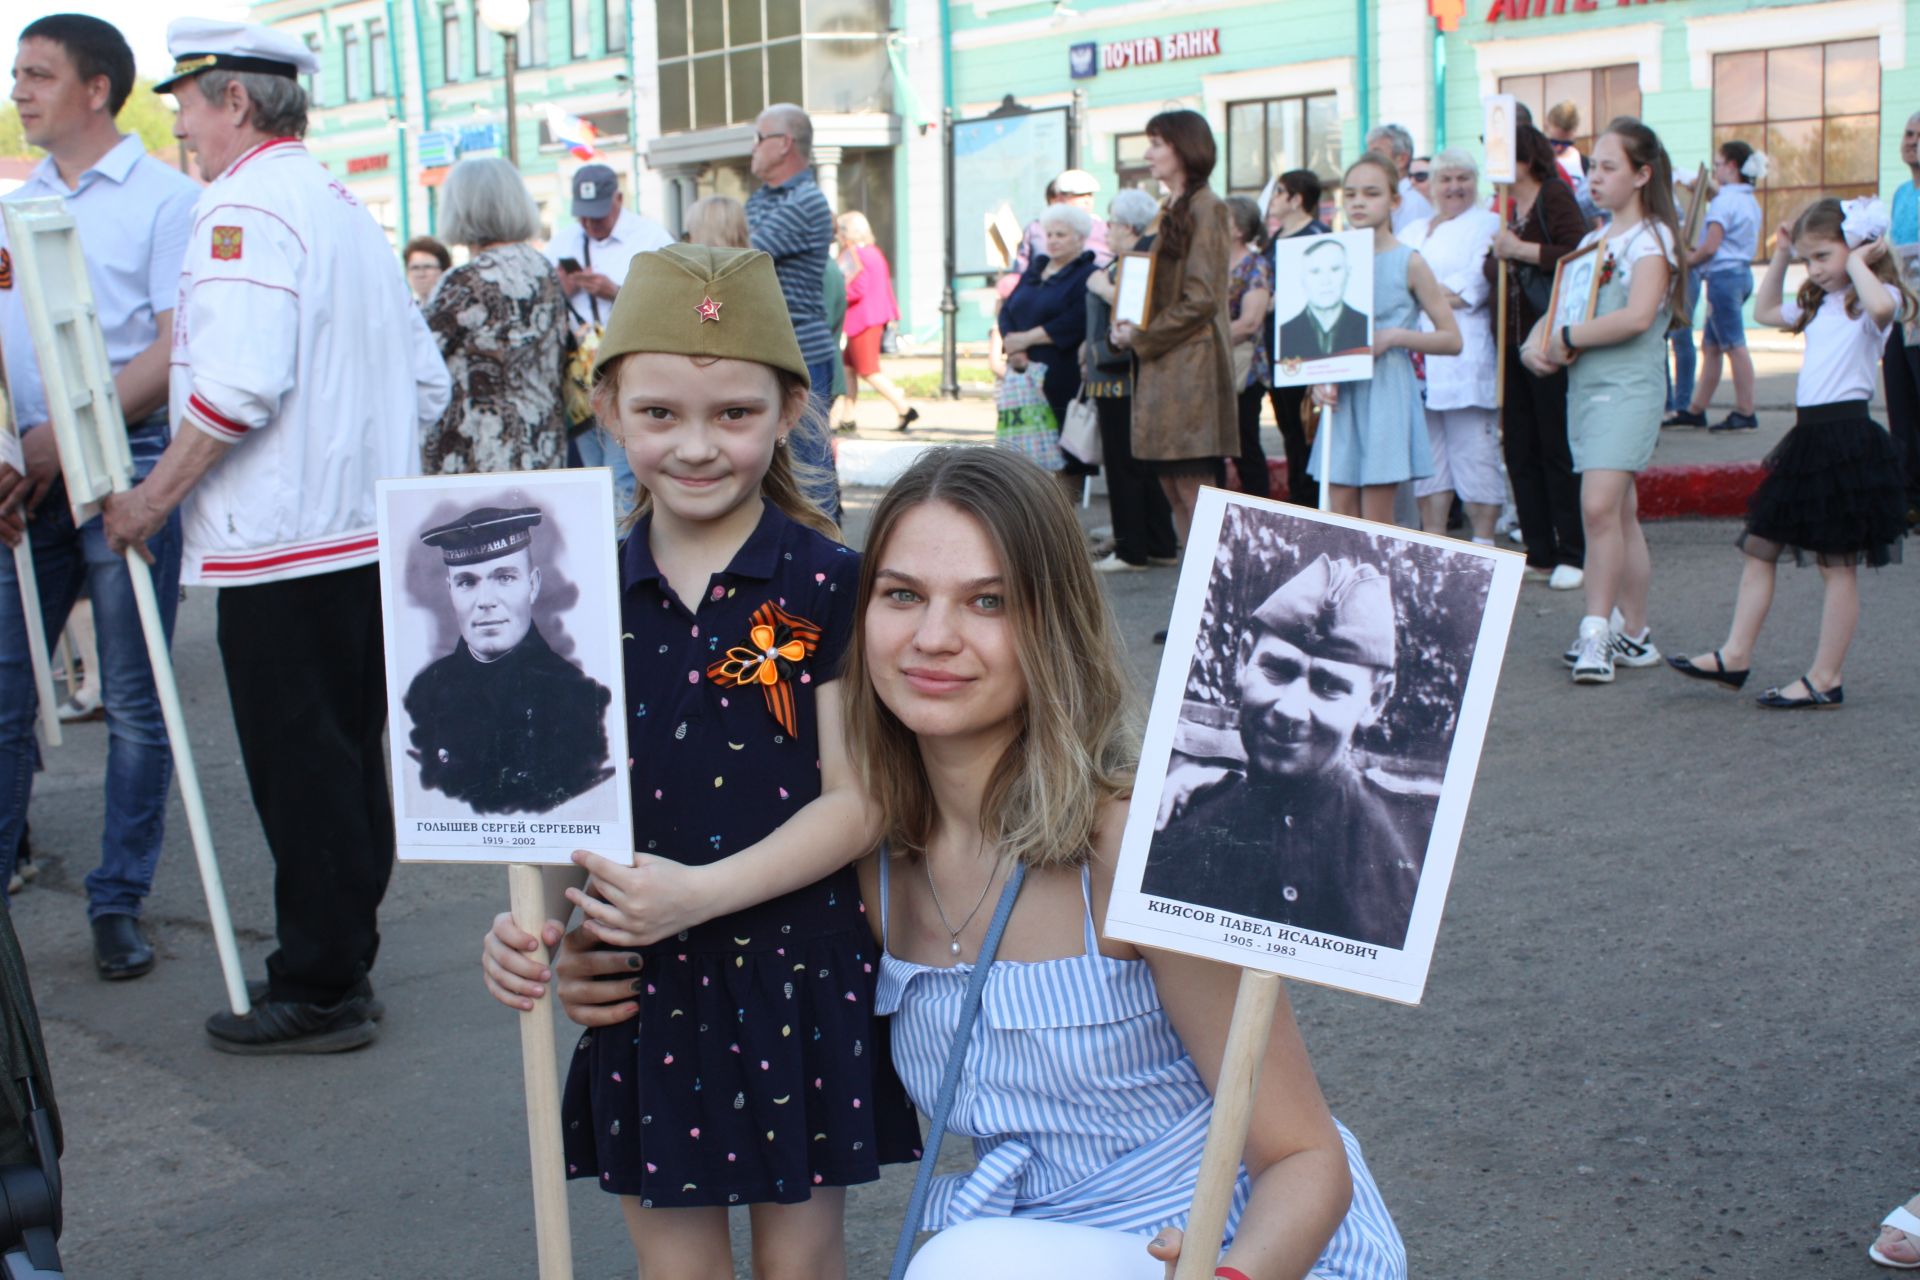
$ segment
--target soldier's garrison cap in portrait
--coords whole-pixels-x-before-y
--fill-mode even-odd
[[[402,703],[412,723],[409,756],[419,763],[421,784],[481,813],[548,812],[611,777],[605,719],[611,692],[551,648],[532,618],[540,587],[540,570],[533,564],[533,542],[544,515],[539,508],[485,506],[423,532],[420,541],[439,552],[461,637],[452,652],[433,661],[415,677]]]
[[[1391,583],[1374,565],[1321,555],[1272,593],[1253,615],[1256,623],[1315,657],[1390,669],[1395,665],[1396,632]]]

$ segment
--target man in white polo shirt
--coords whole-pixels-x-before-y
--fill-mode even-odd
[[[274,860],[278,949],[267,959],[268,980],[247,1018],[220,1011],[206,1022],[214,1049],[242,1054],[335,1052],[369,1043],[380,1013],[367,979],[378,949],[377,910],[392,870],[394,831],[383,742],[386,707],[374,505],[374,482],[419,471],[419,427],[443,411],[450,391],[445,367],[407,291],[384,233],[360,202],[304,149],[307,102],[298,77],[317,71],[317,60],[298,39],[263,26],[186,18],[169,26],[174,75],[157,87],[179,99],[175,129],[213,180],[196,203],[180,287],[170,387],[177,435],[146,481],[107,500],[107,538],[116,547],[141,545],[184,500],[185,580],[219,587],[217,633],[247,780]]]
[[[168,442],[167,381],[172,315],[197,186],[179,172],[147,156],[138,137],[121,134],[113,122],[134,84],[134,59],[120,31],[95,17],[58,13],[33,22],[21,33],[14,65],[14,93],[27,141],[49,153],[7,200],[63,199],[76,220],[138,476],[150,471]],[[172,759],[125,559],[110,550],[99,518],[75,529],[63,484],[38,363],[0,224],[0,344],[23,436],[24,471],[0,461],[0,533],[16,541],[21,519],[30,533],[40,603],[49,644],[59,635],[83,586],[93,601],[109,737],[101,858],[85,880],[97,972],[108,980],[138,977],[152,969],[155,953],[137,923],[161,853]],[[24,828],[35,763],[33,724],[36,700],[14,559],[0,555],[0,896],[11,872]],[[169,635],[178,598],[182,534],[177,516],[159,528],[150,542],[157,599]]]
[[[547,256],[556,266],[576,331],[603,326],[634,255],[673,244],[673,236],[658,224],[627,209],[613,168],[603,164],[588,164],[576,171],[571,182],[571,212],[577,222],[557,232],[547,247]],[[614,475],[617,515],[623,518],[635,502],[636,482],[622,450],[599,424],[589,424],[570,440],[573,465],[610,467]]]

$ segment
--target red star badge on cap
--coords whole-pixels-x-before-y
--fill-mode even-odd
[[[702,323],[710,322],[718,323],[720,318],[719,312],[722,304],[713,300],[710,296],[706,296],[696,309]]]

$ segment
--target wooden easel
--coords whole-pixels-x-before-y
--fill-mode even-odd
[[[38,701],[38,721],[44,742],[49,746],[60,746],[63,740],[54,694],[50,662],[29,535],[23,530],[20,540],[12,549],[24,621],[31,668]],[[24,477],[25,467],[4,369],[4,362],[0,360],[0,459],[12,463]]]
[[[46,394],[51,430],[55,431],[68,498],[76,528],[98,514],[105,496],[133,488],[132,467],[125,426],[74,220],[60,199],[8,202],[3,208],[7,235]],[[150,568],[137,549],[129,547],[125,554],[208,908],[209,920],[232,1011],[242,1017],[251,1011],[232,926]],[[51,688],[50,677],[41,698],[45,709]],[[35,661],[45,663],[44,643]]]
[[[1507,334],[1509,263],[1506,257],[1497,255],[1496,308],[1496,410],[1503,410],[1508,341]],[[1507,229],[1511,215],[1510,184],[1495,184],[1495,204],[1503,231]]]

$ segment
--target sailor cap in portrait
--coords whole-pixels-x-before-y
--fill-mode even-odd
[[[1390,670],[1395,666],[1396,635],[1391,583],[1374,565],[1321,555],[1279,588],[1254,612],[1254,622],[1314,657]]]
[[[319,58],[302,41],[285,32],[264,25],[207,18],[185,17],[174,20],[168,27],[168,51],[176,61],[169,75],[153,87],[155,93],[168,93],[181,82],[212,69],[279,76],[291,79],[320,72]]]
[[[543,512],[537,507],[509,508],[481,507],[454,521],[425,531],[420,541],[441,550],[446,565],[455,566],[486,562],[528,547],[531,542],[531,529],[542,522]]]

